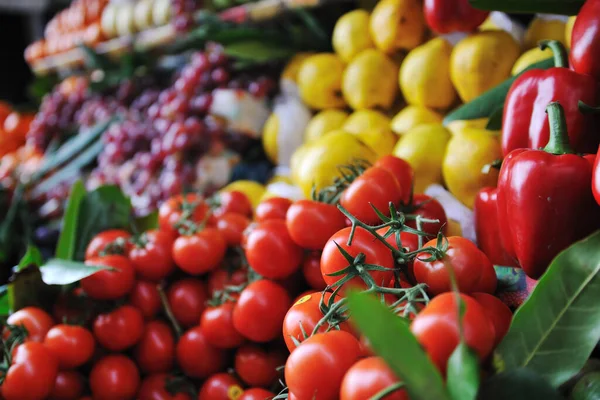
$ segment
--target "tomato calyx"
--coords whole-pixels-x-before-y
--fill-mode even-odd
[[[175,396],[179,393],[184,393],[189,395],[193,398],[198,398],[198,392],[193,384],[185,375],[181,374],[176,374],[167,378],[165,382],[165,389],[171,396]]]
[[[111,242],[106,244],[105,247],[97,254],[101,257],[112,255],[127,255],[127,249],[128,239],[121,237]]]
[[[225,285],[222,290],[217,290],[207,304],[211,306],[216,307],[228,302],[236,303],[240,294],[247,286],[256,281],[263,279],[263,277],[251,268],[246,258],[244,250],[240,247],[236,247],[232,249],[236,254],[239,265],[230,265],[229,272],[230,274],[239,269],[246,270],[247,278],[245,282],[239,285]]]
[[[29,335],[25,325],[18,325],[6,324],[4,320],[2,326],[8,331],[8,335],[5,340],[0,336],[0,346],[2,349],[2,361],[0,364],[0,386],[3,383],[7,373],[12,363],[12,355],[17,346],[23,343]]]
[[[324,188],[317,192],[316,190],[316,186],[313,186],[311,193],[311,199],[315,201],[330,204],[334,204],[338,203],[341,196],[345,189],[357,178],[368,169],[372,165],[369,161],[361,159],[356,159],[351,164],[338,166],[338,170],[341,176],[336,177],[332,185],[324,187]]]

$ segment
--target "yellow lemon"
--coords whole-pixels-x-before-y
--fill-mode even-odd
[[[552,49],[548,48],[542,50],[538,47],[527,50],[523,53],[517,60],[514,65],[511,72],[513,76],[518,74],[528,67],[533,64],[553,57]]]
[[[345,107],[345,102],[341,92],[342,84],[342,78],[344,71],[344,64],[335,54],[329,53],[321,53],[309,57],[303,62],[298,73],[298,77],[297,82],[302,100],[309,106],[316,109],[335,108]]]
[[[441,123],[443,119],[442,115],[434,111],[424,107],[409,105],[400,111],[392,120],[390,125],[393,132],[399,135],[401,135],[407,132],[414,127],[421,124],[434,123]]]
[[[423,13],[423,6],[421,0],[380,0],[372,11],[370,22],[370,28],[371,36],[377,48],[387,53],[394,53],[400,50],[410,50],[422,43],[427,29]]]
[[[446,235],[447,237],[454,236],[462,236],[462,228],[459,222],[456,221],[448,218],[448,222]]]
[[[397,85],[393,77],[397,75],[398,70],[396,64],[381,51],[374,49],[367,49],[362,52],[351,61],[346,68],[343,75],[342,92],[347,103],[354,109],[360,109],[380,107],[386,109],[391,107],[396,97],[398,90]]]
[[[338,19],[335,25],[332,36],[332,43],[334,50],[343,61],[347,63],[351,61],[357,54],[366,49],[374,47],[369,31],[369,23],[370,17],[368,12],[364,10],[355,10],[347,13]]]
[[[328,109],[319,112],[311,119],[305,131],[304,137],[306,143],[312,142],[332,131],[341,128],[348,117],[348,113],[344,111],[336,109]]]
[[[296,82],[297,80],[298,73],[303,62],[315,53],[303,52],[305,53],[298,53],[291,58],[287,64],[282,72],[281,77],[283,79],[288,79],[292,81]]]
[[[570,16],[565,26],[565,44],[567,48],[571,48],[571,44],[573,27],[577,17],[575,16]]]
[[[446,125],[446,128],[449,129],[452,134],[455,135],[463,132],[464,130],[473,128],[478,129],[485,129],[489,121],[489,118],[479,118],[481,119],[465,120],[456,120],[452,121]]]
[[[260,202],[266,190],[265,186],[259,183],[254,181],[244,180],[240,180],[231,183],[220,190],[224,192],[231,191],[239,191],[243,193],[247,196],[251,203],[254,209]]]
[[[343,126],[342,129],[356,136],[364,143],[368,146],[380,157],[391,153],[397,140],[397,136],[390,130],[390,119],[385,115],[380,112],[373,110],[359,110],[350,115]]]
[[[493,20],[491,16],[491,15],[486,18],[486,20],[479,26],[478,30],[482,31],[489,30],[497,30],[501,29]]]
[[[452,105],[456,99],[456,92],[450,78],[450,59],[452,52],[452,46],[444,38],[436,38],[410,51],[401,66],[399,76],[400,87],[405,98],[408,103],[414,105],[436,109],[446,109]]]
[[[275,113],[272,113],[267,120],[263,128],[262,142],[265,153],[271,162],[277,164],[278,160],[278,145],[279,119]]]
[[[525,34],[524,43],[525,48],[529,49],[537,46],[541,40],[557,40],[565,44],[565,29],[566,23],[562,21],[553,19],[544,19],[537,17],[531,21]]]

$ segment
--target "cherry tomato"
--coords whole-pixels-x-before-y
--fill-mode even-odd
[[[250,219],[243,215],[235,213],[226,213],[218,217],[216,227],[229,246],[239,246],[241,243],[244,231],[250,224]]]
[[[45,311],[40,308],[34,307],[25,307],[10,315],[7,320],[8,325],[22,326],[26,329],[28,334],[27,341],[42,342],[48,332],[54,324],[52,317]]]
[[[86,363],[91,359],[95,349],[95,341],[91,332],[84,327],[73,325],[59,324],[51,328],[45,337],[44,344],[53,354],[57,360],[61,369],[67,369],[76,368]]]
[[[324,290],[327,285],[325,282],[321,273],[321,269],[320,265],[321,255],[320,253],[311,253],[305,257],[302,265],[302,269],[303,275],[306,281],[312,289],[319,291]]]
[[[261,388],[251,388],[244,391],[242,395],[238,400],[264,400],[274,398],[275,394],[271,392]]]
[[[227,286],[238,286],[243,284],[247,282],[247,271],[242,269],[231,271],[224,269],[217,269],[211,273],[208,282],[208,289],[210,297],[214,296],[216,291],[221,291]]]
[[[237,191],[220,192],[216,197],[219,205],[214,212],[215,216],[219,217],[226,213],[236,213],[251,218],[253,209],[250,200],[244,193]]]
[[[260,223],[250,234],[247,239],[246,248],[246,256],[249,264],[257,273],[266,278],[271,279],[281,279],[286,277],[297,271],[302,261],[303,251],[290,237],[284,220],[268,220]]]
[[[207,340],[212,346],[225,349],[235,348],[243,344],[244,338],[235,328],[233,324],[233,313],[234,305],[231,303],[225,303],[216,307],[208,307],[203,313],[200,321],[200,325]]]
[[[124,305],[110,312],[98,315],[93,324],[93,332],[100,345],[107,349],[115,352],[124,350],[136,344],[140,339],[144,331],[144,321],[141,312],[135,307],[128,305]]]
[[[111,270],[101,270],[81,280],[81,286],[88,296],[94,299],[103,300],[113,300],[128,294],[133,287],[135,280],[135,271],[129,260],[123,256],[115,255],[110,255],[105,257],[93,258],[86,261],[87,265],[104,266],[112,268]]]
[[[409,163],[402,159],[391,155],[387,155],[378,159],[373,166],[382,168],[388,170],[397,180],[400,186],[402,194],[401,197],[401,202],[407,204],[410,200],[410,195],[412,190],[414,173]]]
[[[384,244],[380,242],[365,229],[357,227],[353,239],[352,244],[348,247],[347,242],[352,228],[348,227],[341,230],[331,237],[324,249],[321,258],[321,270],[323,278],[328,285],[332,285],[346,276],[345,275],[331,276],[329,275],[342,270],[350,264],[338,249],[338,245],[349,253],[352,257],[356,257],[360,253],[365,255],[364,263],[378,265],[389,269],[389,271],[369,271],[369,274],[376,284],[380,284],[389,282],[393,275],[394,261],[391,250],[387,248]],[[350,287],[367,288],[366,284],[360,277],[356,276],[346,283],[346,287]]]
[[[448,247],[444,255],[440,260],[428,261],[423,261],[431,256],[427,253],[419,253],[413,264],[414,274],[417,281],[428,285],[428,291],[435,295],[452,290],[448,268],[452,268],[460,291],[464,293],[482,292],[492,293],[496,290],[497,280],[494,268],[486,255],[473,243],[467,239],[460,237],[447,237]],[[435,247],[437,243],[437,238],[425,244],[425,247]]]
[[[428,233],[435,238],[440,230],[445,234],[447,230],[448,219],[441,203],[432,197],[424,194],[414,194],[412,204],[402,208],[402,211],[407,214],[419,215],[425,219],[436,220],[440,222],[434,223],[422,223],[421,230]],[[406,221],[406,225],[415,229],[416,229],[416,221],[412,220]]]
[[[160,297],[156,283],[152,282],[139,280],[135,282],[134,286],[129,295],[129,303],[140,310],[144,318],[149,319],[154,318],[161,308],[161,302]]]
[[[275,351],[266,351],[260,347],[251,344],[247,344],[239,348],[235,355],[235,370],[238,376],[249,386],[266,387],[276,381],[279,375],[277,369],[285,364],[286,359],[284,355]]]
[[[160,206],[158,218],[159,226],[160,230],[169,233],[174,236],[178,236],[178,230],[175,225],[185,220],[195,223],[201,223],[206,218],[209,208],[201,196],[191,193],[189,194],[176,196],[169,199]]]
[[[290,199],[279,197],[273,197],[265,200],[260,203],[257,207],[255,211],[255,221],[260,222],[273,219],[285,220],[287,212],[292,203]]]
[[[454,292],[447,292],[437,296],[416,316],[411,325],[411,330],[419,342],[425,349],[429,357],[441,372],[445,375],[448,360],[454,350],[459,343],[458,309]],[[460,296],[465,306],[465,310],[462,321],[463,332],[467,345],[475,351],[483,361],[492,351],[495,337],[492,324],[486,315],[486,311],[476,300],[469,296],[461,294]]]
[[[245,337],[256,342],[267,342],[277,338],[279,333],[286,313],[291,301],[290,297],[284,288],[277,284],[271,281],[262,279],[254,282],[249,285],[242,291],[233,311],[233,322],[235,329]]]
[[[367,224],[373,225],[380,223],[380,218],[373,209],[374,206],[383,214],[389,216],[389,203],[398,204],[402,198],[403,194],[399,183],[392,173],[385,169],[378,167],[372,167],[367,169],[364,173],[353,181],[343,193],[340,199],[340,204],[351,214],[359,220]]]
[[[112,254],[123,255],[127,256],[128,252],[131,247],[129,240],[131,238],[131,234],[123,230],[116,229],[112,230],[107,230],[100,233],[93,237],[86,248],[85,257],[86,260]]]
[[[214,228],[208,227],[199,232],[189,236],[181,236],[177,238],[173,244],[172,252],[173,258],[178,267],[187,273],[193,275],[200,275],[211,271],[218,267],[225,255],[227,247],[225,240],[219,231]]]
[[[341,384],[340,395],[340,400],[361,400],[373,398],[376,394],[392,385],[396,384],[400,381],[393,372],[381,358],[377,357],[369,357],[356,362],[346,373]],[[405,390],[398,390],[384,397],[387,400],[409,400]]]
[[[285,380],[290,391],[299,399],[332,400],[338,399],[340,386],[345,373],[356,361],[360,355],[360,345],[357,339],[347,332],[334,330],[329,332],[316,334],[305,341],[289,356],[285,366]]]
[[[199,378],[203,379],[224,369],[226,354],[224,350],[211,346],[206,339],[200,327],[198,326],[187,331],[180,339],[176,347],[176,358],[179,366],[186,375],[193,378]]]
[[[170,327],[166,323],[156,320],[147,323],[143,333],[134,350],[135,360],[141,371],[148,374],[151,373],[168,372],[173,367],[175,356],[175,339]]]
[[[79,372],[73,371],[59,371],[56,377],[54,386],[49,396],[49,400],[76,400],[81,397],[85,389],[85,384],[84,377]]]
[[[173,242],[173,238],[170,234],[156,230],[145,232],[139,239],[139,245],[134,246],[129,253],[130,260],[137,273],[141,278],[153,281],[160,281],[165,278],[174,271],[175,265],[171,253]]]
[[[243,390],[239,381],[231,375],[226,373],[220,373],[212,376],[203,383],[197,400],[225,400],[238,399],[241,394],[242,394]]]
[[[4,376],[4,380],[0,388],[2,396],[7,400],[42,399],[46,399],[53,389],[58,371],[58,363],[54,356],[42,343],[34,342],[27,342],[17,347],[13,355],[12,363]]]
[[[192,278],[188,278],[174,282],[169,288],[167,292],[167,299],[176,320],[184,327],[189,327],[197,325],[204,310],[207,299],[205,284],[200,280]]]
[[[106,400],[121,399],[125,400],[134,399],[138,390],[140,383],[140,376],[137,368],[133,361],[124,355],[115,354],[106,356],[95,363],[90,373],[89,379],[89,383],[92,394],[93,400]]]
[[[402,231],[400,234],[400,238],[401,244],[404,250],[408,252],[412,252],[419,249],[418,240],[419,236],[410,232]],[[396,238],[396,234],[395,232],[391,234],[386,238],[387,242],[397,249],[398,247]],[[391,229],[387,228],[382,228],[377,230],[378,235],[384,236]],[[424,240],[423,243],[427,243],[427,240]]]
[[[471,295],[484,309],[494,328],[495,336],[495,341],[494,346],[500,343],[508,331],[512,320],[512,313],[509,307],[496,297],[487,293],[472,293]]]
[[[87,296],[81,287],[74,288],[76,289],[59,294],[55,303],[53,304],[52,315],[55,321],[58,321],[71,324],[87,325],[90,322],[93,315],[89,312],[92,308],[93,301]]]
[[[325,245],[329,238],[338,231],[346,226],[345,217],[337,208],[335,205],[309,200],[300,200],[291,205],[286,215],[286,225],[290,236],[294,242],[303,248],[314,250],[321,250]]]
[[[180,392],[172,396],[166,389],[166,386],[170,376],[166,374],[154,374],[148,376],[143,380],[138,393],[138,400],[192,400],[192,398],[189,394]]]

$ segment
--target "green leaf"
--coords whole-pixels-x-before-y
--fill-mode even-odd
[[[553,261],[526,302],[519,308],[515,314],[509,331],[496,350],[495,364],[500,371],[508,371],[521,367],[529,368],[542,376],[556,388],[574,375],[583,367],[600,338],[600,252],[600,230],[584,240],[576,243],[558,255]]]
[[[52,303],[57,291],[57,287],[51,287],[44,284],[41,278],[40,269],[36,266],[29,266],[13,274],[10,279],[8,287],[8,299],[10,312],[13,312],[25,307],[30,306],[46,307]]]
[[[359,329],[369,340],[374,350],[382,356],[398,377],[404,381],[411,399],[416,400],[444,400],[448,398],[440,373],[432,363],[411,332],[406,321],[394,314],[385,306],[380,303],[376,297],[362,293],[351,293],[348,297],[348,303],[351,315],[351,320],[355,322]]]
[[[134,219],[133,224],[133,228],[134,232],[138,232],[139,233],[144,232],[150,230],[158,229],[158,213],[159,212],[155,211],[145,216]]]
[[[111,59],[104,55],[99,54],[92,48],[86,45],[81,45],[80,47],[83,51],[85,55],[85,59],[86,65],[88,69],[96,69],[105,70],[110,69],[115,67],[115,63]]]
[[[272,46],[264,42],[253,40],[239,41],[226,46],[225,46],[224,50],[227,55],[244,60],[249,60],[257,63],[261,63],[274,60],[288,58],[293,55],[294,50],[288,47],[276,46]]]
[[[448,391],[452,400],[472,400],[476,398],[479,385],[479,363],[477,355],[467,345],[463,340],[456,348],[448,360],[447,379],[447,385]]]
[[[480,9],[494,11],[500,11],[508,13],[542,13],[549,14],[572,15],[576,15],[586,0],[468,0],[473,7]]]
[[[489,117],[488,124],[487,122],[486,128],[487,130],[496,131],[501,130],[502,128],[503,112],[504,107],[502,106],[494,110]]]
[[[31,265],[38,266],[43,265],[43,257],[39,249],[35,246],[29,245],[25,254],[22,258],[17,266],[17,272]]]
[[[4,286],[0,286],[0,317],[4,317],[9,315],[10,313],[9,299],[8,290],[8,285],[2,285]]]
[[[548,400],[559,400],[563,399],[556,390],[551,387],[547,381],[533,371],[526,368],[520,368],[493,376],[483,382],[479,391],[477,399],[482,400],[535,400],[539,399]]]
[[[58,259],[49,259],[44,265],[40,267],[41,278],[44,283],[48,285],[68,285],[79,281],[82,279],[94,274],[99,271],[111,269],[109,267],[88,265],[80,262]]]
[[[62,222],[62,228],[55,253],[57,258],[68,260],[72,260],[75,257],[77,232],[76,231],[79,219],[79,213],[82,201],[86,194],[86,191],[82,182],[79,180],[72,186],[70,195],[66,207]]]

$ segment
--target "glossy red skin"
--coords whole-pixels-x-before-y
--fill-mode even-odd
[[[571,41],[570,62],[571,66],[576,73],[590,75],[600,82],[600,59],[597,54],[600,54],[600,1],[596,0],[589,0],[584,3],[579,12],[572,31]]]
[[[478,246],[488,257],[494,265],[509,266],[518,266],[517,262],[504,250],[500,236],[499,218],[497,212],[497,188],[487,187],[480,190],[475,199],[474,208],[475,228]]]
[[[235,328],[233,324],[233,313],[234,305],[228,302],[216,307],[210,307],[205,310],[201,316],[200,325],[207,341],[213,346],[218,348],[229,349],[238,347],[244,342],[244,338]]]
[[[314,250],[321,250],[325,245],[328,239],[338,231],[346,226],[345,221],[345,216],[339,211],[335,205],[309,200],[299,200],[289,207],[286,217],[286,225],[290,236],[297,245],[305,249]]]
[[[242,393],[241,383],[236,378],[229,374],[225,373],[220,373],[212,376],[207,380],[205,381],[200,390],[198,400],[228,400],[235,399],[236,397],[235,393]]]
[[[118,229],[112,230],[107,230],[100,233],[93,237],[86,248],[85,257],[86,260],[93,258],[99,257],[101,252],[105,250],[107,244],[109,244],[119,239],[124,239],[128,240],[131,238],[131,234],[126,231]],[[132,245],[128,244],[125,249],[130,249]]]
[[[505,222],[500,224],[501,236],[510,240],[511,249],[523,270],[531,279],[538,279],[546,270],[553,258],[560,252],[575,242],[585,237],[596,229],[600,220],[600,208],[594,200],[590,183],[592,179],[592,169],[595,156],[591,155],[583,157],[573,154],[555,155],[539,150],[518,149],[510,153],[508,162],[504,161],[499,175],[498,200],[499,220]]]
[[[405,204],[409,202],[413,184],[414,173],[409,163],[402,159],[391,155],[387,155],[378,159],[373,166],[380,167],[389,171],[397,180],[401,189],[401,202],[405,203]]]
[[[237,400],[263,400],[270,399],[276,396],[275,395],[275,394],[271,392],[261,388],[252,388],[244,391],[243,395]]]
[[[188,274],[195,275],[203,274],[211,271],[217,268],[224,258],[227,247],[227,243],[219,231],[215,228],[207,227],[201,231],[190,236],[181,236],[177,238],[173,244],[172,253],[173,258],[178,267]]]
[[[273,219],[285,220],[287,211],[292,204],[292,201],[286,198],[278,197],[272,197],[274,198],[269,198],[261,202],[257,207],[255,211],[255,216],[254,220],[257,222],[260,222]]]
[[[215,211],[215,215],[218,217],[226,213],[233,213],[240,214],[247,217],[251,217],[253,210],[252,205],[248,197],[244,193],[237,191],[230,191],[228,192],[222,192],[218,194],[219,207]]]
[[[410,329],[428,354],[430,358],[440,371],[445,376],[448,360],[454,350],[459,343],[458,310],[454,292],[448,292],[437,296],[416,316],[411,325]],[[463,332],[467,345],[476,352],[482,361],[492,352],[495,338],[494,328],[486,315],[485,309],[472,297],[462,294],[461,298],[465,307],[462,323]]]
[[[338,399],[341,382],[347,370],[354,364],[361,354],[360,345],[357,339],[347,332],[334,330],[327,333],[320,333],[311,337],[305,341],[289,356],[285,366],[285,380],[290,391],[299,399],[332,400]]]
[[[85,264],[110,267],[114,270],[101,270],[92,275],[85,278],[80,281],[81,286],[87,295],[93,299],[102,300],[115,300],[128,294],[133,287],[135,280],[135,271],[129,260],[126,257],[117,255],[111,255],[103,257],[88,259]]]
[[[346,373],[341,384],[340,393],[340,400],[361,400],[370,399],[383,390],[400,381],[393,372],[380,357],[369,357],[356,362]],[[408,400],[409,398],[405,390],[398,390],[385,397],[386,400]]]
[[[90,373],[89,379],[93,400],[106,400],[121,399],[125,400],[134,399],[138,390],[140,383],[139,371],[133,361],[124,355],[117,354],[106,356],[95,363]]]
[[[319,291],[325,289],[327,285],[324,280],[321,271],[320,263],[321,255],[320,253],[313,253],[306,255],[302,265],[303,275],[306,281],[312,289]]]
[[[165,387],[170,375],[164,374],[154,374],[148,376],[143,380],[139,389],[138,396],[138,400],[192,400],[192,398],[189,394],[180,392],[174,395],[169,394]]]
[[[247,286],[242,292],[234,308],[233,315],[233,324],[237,331],[250,340],[261,343],[268,342],[277,338],[281,331],[281,327],[286,313],[291,302],[290,297],[285,289],[279,285],[269,280],[262,279],[254,282]]]
[[[389,203],[398,204],[404,195],[399,183],[393,173],[386,169],[379,167],[370,167],[361,175],[353,181],[350,185],[343,193],[340,199],[340,204],[351,214],[359,220],[370,225],[378,225],[381,221],[373,209],[374,206],[383,214],[389,216]]]
[[[206,218],[209,208],[203,200],[202,197],[195,194],[191,193],[189,194],[176,196],[171,198],[162,204],[159,208],[158,222],[160,230],[169,233],[174,236],[178,236],[178,230],[173,226],[181,219],[183,211],[183,206],[184,202],[190,203],[198,202],[191,215],[190,220],[195,223],[201,223]]]
[[[76,400],[80,398],[84,392],[85,388],[85,384],[84,377],[79,372],[73,371],[59,371],[56,377],[54,386],[49,396],[49,400]]]
[[[159,320],[147,322],[143,333],[134,350],[135,360],[141,371],[147,374],[154,373],[168,372],[172,369],[175,358],[175,338],[168,324]]]
[[[246,252],[246,256],[249,264],[257,273],[266,278],[271,279],[280,279],[285,278],[299,269],[303,256],[303,250],[291,239],[286,226],[285,220],[268,220],[260,223],[248,236],[245,248]]]
[[[145,243],[142,247],[135,246],[130,250],[129,255],[131,262],[135,269],[138,276],[144,279],[158,282],[170,275],[175,269],[175,264],[172,257],[171,252],[173,244],[173,237],[168,233],[157,230],[153,230],[145,233],[142,239]]]
[[[502,149],[504,157],[516,149],[537,149],[545,147],[549,139],[549,122],[545,111],[547,105],[551,102],[559,101],[564,108],[570,145],[579,153],[593,153],[597,151],[600,140],[597,129],[599,118],[593,114],[582,114],[577,107],[579,99],[589,105],[597,105],[598,96],[598,84],[593,77],[579,74],[566,68],[552,68],[547,70],[530,70],[519,76],[512,85],[505,102],[502,129]]]
[[[595,160],[593,169],[592,184],[592,189],[594,197],[597,203],[600,205],[600,146]]]
[[[351,246],[347,246],[347,240],[352,228],[348,227],[341,230],[331,237],[324,249],[321,258],[321,270],[323,278],[329,286],[346,276],[329,276],[329,274],[339,271],[347,267],[349,263],[339,251],[335,243],[348,252],[352,257],[356,257],[360,253],[366,254],[365,263],[378,265],[389,269],[389,271],[368,271],[376,284],[381,284],[385,282],[389,282],[393,275],[394,261],[391,251],[387,246],[380,242],[365,229],[358,227],[357,226]],[[366,283],[358,276],[345,283],[345,287],[349,287],[366,288]]]
[[[283,354],[272,351],[267,351],[253,344],[246,344],[238,349],[235,355],[235,359],[234,364],[236,373],[248,386],[255,387],[267,387],[276,381],[279,375],[277,369],[285,364],[286,358]]]
[[[423,194],[415,194],[413,197],[413,202],[403,211],[406,213],[418,215],[426,219],[438,220],[440,222],[434,223],[422,223],[421,230],[428,233],[435,238],[440,230],[445,234],[447,230],[447,226],[448,220],[444,209],[440,202],[430,196]],[[406,225],[415,229],[416,229],[416,221],[412,220],[410,221],[406,221]]]
[[[418,242],[418,235],[408,232],[404,231],[400,233],[400,241],[403,249],[407,250],[409,252],[415,251],[419,249]],[[386,242],[393,246],[394,248],[398,249],[398,244],[396,238],[396,232],[386,238]],[[376,231],[379,235],[384,236],[388,232],[390,228],[382,228]]]
[[[477,9],[471,6],[468,0],[424,0],[424,13],[427,24],[435,33],[444,34],[455,32],[471,32],[477,29],[485,20],[490,12]]]
[[[161,309],[161,302],[159,293],[157,288],[156,283],[147,281],[138,280],[135,283],[133,288],[129,294],[129,303],[133,306],[139,309],[145,319],[153,319]]]
[[[483,292],[488,293],[494,293],[497,285],[497,279],[493,265],[484,253],[476,247],[474,243],[463,237],[447,237],[448,247],[443,258],[432,261],[422,261],[431,256],[427,253],[419,253],[413,263],[414,274],[417,282],[428,284],[427,291],[435,295],[452,290],[448,266],[453,269],[459,290],[463,293]],[[434,239],[424,245],[424,247],[435,247],[438,239]]]
[[[28,333],[27,341],[43,342],[47,332],[55,325],[53,318],[45,311],[37,307],[26,307],[17,311],[9,316],[6,324],[18,326],[24,326]]]
[[[47,397],[53,388],[58,371],[58,363],[53,355],[43,344],[36,342],[28,342],[18,346],[13,354],[12,362],[4,378],[3,384],[0,387],[1,394],[5,400],[30,400],[43,399]]]
[[[206,306],[205,304],[208,299],[205,284],[200,280],[192,278],[187,278],[175,282],[170,286],[167,292],[167,298],[175,319],[184,327],[191,327],[197,325]]]
[[[80,326],[73,325],[59,324],[50,329],[45,337],[44,344],[49,351],[54,355],[58,362],[61,369],[70,369],[79,367],[89,361],[94,353],[95,347],[95,341],[94,337],[90,331]]]
[[[187,331],[180,339],[176,347],[176,358],[179,366],[187,377],[205,379],[211,375],[223,370],[225,367],[225,360],[226,354],[224,350],[213,347],[209,344],[201,330],[200,325]]]
[[[240,246],[242,239],[244,230],[250,225],[250,219],[243,215],[235,213],[226,213],[217,218],[216,226],[229,247]]]
[[[238,286],[246,282],[247,282],[247,271],[239,269],[232,272],[231,273],[225,269],[217,269],[211,273],[208,282],[208,291],[211,298],[215,293],[217,291],[223,290],[227,286]]]
[[[93,329],[94,335],[101,346],[109,350],[117,352],[122,351],[136,344],[143,334],[144,328],[144,321],[141,312],[135,307],[129,305],[125,305],[118,308],[111,312],[98,315],[93,324]]]
[[[472,293],[471,295],[484,309],[494,328],[495,338],[494,346],[498,345],[504,337],[508,331],[511,323],[513,314],[512,313],[508,306],[495,296],[485,293]]]

